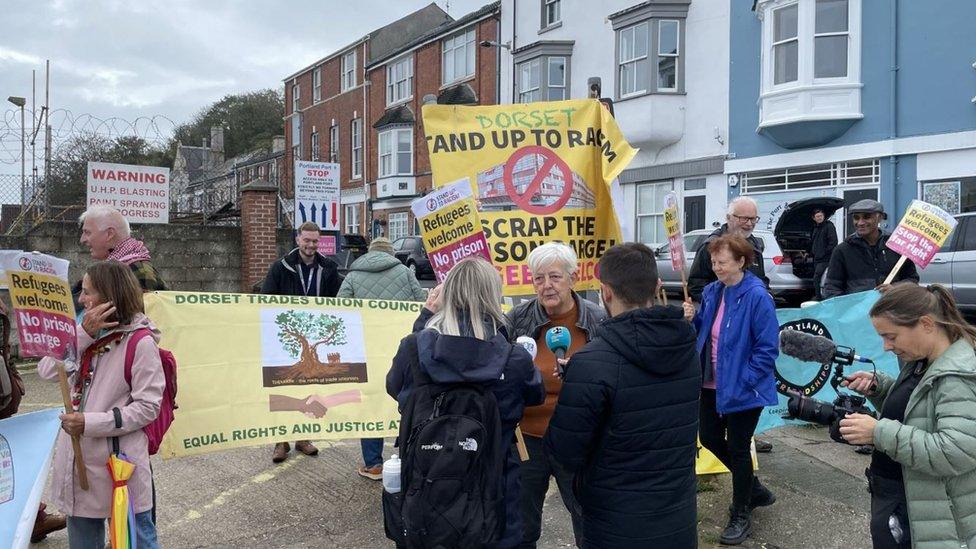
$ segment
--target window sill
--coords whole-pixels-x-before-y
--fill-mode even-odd
[[[408,103],[413,99],[413,95],[407,97],[394,102],[388,103],[386,106],[386,110],[397,107],[401,106]]]
[[[798,85],[778,89],[764,90],[760,97],[760,118],[758,128],[761,129],[805,122],[848,120],[857,120],[863,118],[861,107],[861,91],[863,84],[856,82],[828,82]]]
[[[652,96],[685,96],[688,94],[684,91],[678,92],[652,91],[641,92],[616,99],[614,103],[620,103],[645,97]]]
[[[559,28],[563,25],[561,20],[539,29],[538,34],[540,35]]]
[[[467,75],[459,79],[446,83],[442,84],[438,89],[439,92],[444,90],[458,85],[464,83],[471,82],[475,80],[475,74]]]

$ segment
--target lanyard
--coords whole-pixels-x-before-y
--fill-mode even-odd
[[[305,280],[304,273],[304,268],[300,267],[300,275],[302,279],[302,283],[304,295],[308,296],[314,285],[318,268],[318,264],[313,264],[309,270],[307,281]],[[314,295],[317,295],[319,289],[315,288]]]

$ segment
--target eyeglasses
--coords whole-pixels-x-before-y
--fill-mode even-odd
[[[734,214],[729,214],[738,220],[743,223],[751,223],[756,224],[760,219],[759,215],[754,217],[741,216]]]

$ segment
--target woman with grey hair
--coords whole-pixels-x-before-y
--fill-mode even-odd
[[[468,258],[455,265],[446,278],[438,298],[431,305],[436,311],[423,330],[409,335],[402,340],[387,379],[387,393],[397,399],[402,414],[409,414],[421,404],[410,398],[413,391],[431,383],[443,386],[458,384],[475,385],[491,390],[497,403],[504,454],[500,487],[504,502],[505,516],[497,518],[504,523],[493,546],[510,548],[518,545],[523,536],[518,507],[519,493],[518,476],[519,460],[513,444],[515,428],[525,407],[540,404],[544,397],[541,376],[533,366],[528,352],[509,341],[501,306],[501,281],[494,267],[482,258]],[[387,531],[406,532],[407,537],[423,535],[435,546],[456,546],[462,539],[445,539],[443,530],[431,524],[425,533],[411,531],[410,525],[396,525]],[[467,532],[479,525],[455,523],[454,528]],[[404,425],[424,419],[404,415]],[[410,479],[404,475],[404,490],[408,492]],[[438,501],[443,509],[451,502]],[[417,398],[423,398],[425,393],[418,393]],[[401,447],[407,442],[399,440]]]
[[[558,367],[556,357],[544,342],[547,331],[555,327],[567,329],[571,337],[571,344],[564,361],[593,338],[597,327],[606,317],[604,310],[596,304],[582,298],[573,289],[577,279],[578,258],[572,247],[560,242],[551,242],[533,249],[528,258],[529,268],[536,297],[512,309],[507,315],[513,339],[524,335],[536,340],[537,352],[534,363],[545,383],[546,395],[544,405],[526,410],[520,425],[530,458],[521,466],[521,506],[524,531],[522,547],[534,547],[541,535],[543,505],[551,477],[555,477],[564,504],[570,513],[577,545],[582,541],[582,519],[572,491],[572,475],[553,467],[544,456],[542,439],[546,432],[562,387],[562,379],[554,374]]]

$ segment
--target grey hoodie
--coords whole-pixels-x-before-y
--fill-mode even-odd
[[[363,255],[354,261],[339,290],[336,297],[365,298],[405,301],[422,301],[426,299],[426,295],[413,273],[396,258],[387,252],[373,251]]]

